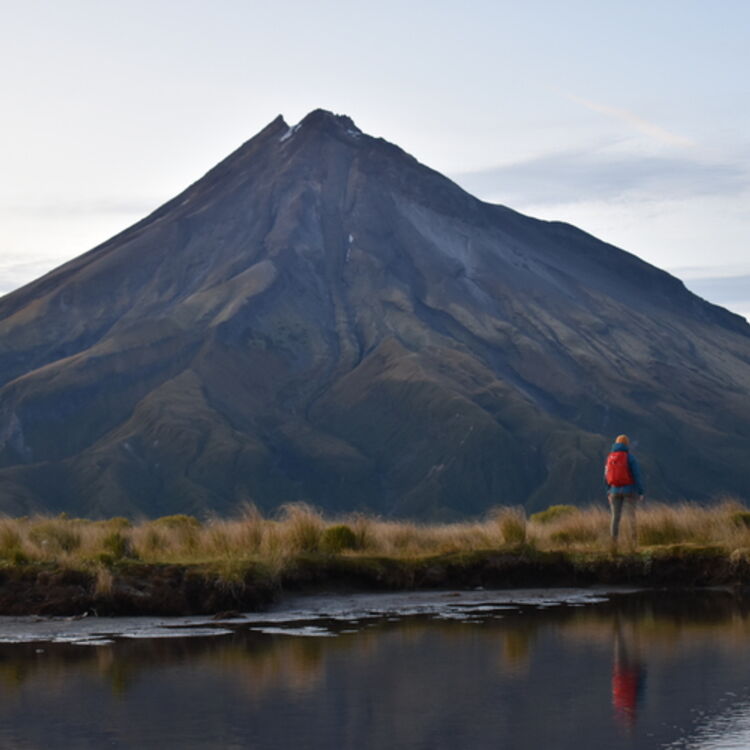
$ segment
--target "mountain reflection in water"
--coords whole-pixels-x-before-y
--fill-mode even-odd
[[[748,734],[750,602],[722,591],[681,594],[658,592],[615,595],[603,603],[554,607],[466,605],[459,619],[437,619],[435,615],[372,616],[354,621],[317,617],[304,622],[276,623],[271,633],[258,632],[255,625],[228,623],[231,634],[209,638],[119,639],[97,647],[57,643],[0,644],[0,747],[25,748],[322,748],[370,748],[444,750],[483,748],[685,748],[746,747],[721,740]],[[303,625],[310,636],[283,634]]]

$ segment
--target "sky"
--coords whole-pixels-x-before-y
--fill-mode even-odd
[[[672,273],[703,297],[750,318],[750,4],[744,0],[648,0],[565,0],[360,1],[294,0],[278,3],[232,0],[0,0],[0,294],[9,292],[109,238],[182,190],[281,113],[291,125],[318,107],[351,116],[362,131],[390,140],[479,197],[543,219],[567,221]]]

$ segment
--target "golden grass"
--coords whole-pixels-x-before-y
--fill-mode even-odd
[[[117,561],[135,559],[148,563],[233,563],[256,560],[278,570],[295,555],[329,551],[330,529],[344,525],[352,531],[342,536],[347,540],[340,554],[404,558],[525,546],[541,550],[569,550],[587,552],[606,552],[610,549],[608,508],[601,506],[527,519],[523,509],[502,507],[491,510],[483,520],[438,524],[388,520],[356,514],[330,519],[309,505],[297,503],[283,506],[274,518],[265,518],[253,505],[245,505],[235,519],[212,519],[202,522],[188,516],[173,516],[133,524],[122,518],[100,521],[43,516],[0,519],[0,562],[10,565],[32,562],[51,562],[71,566],[87,566],[99,572],[99,587],[106,590],[109,580],[104,569]],[[717,545],[737,557],[750,555],[750,528],[747,510],[738,502],[727,501],[707,507],[688,503],[673,505],[649,503],[638,509],[638,546],[643,547],[678,544]]]

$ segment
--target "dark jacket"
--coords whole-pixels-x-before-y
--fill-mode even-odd
[[[628,445],[621,443],[615,443],[612,447],[612,452],[620,451],[624,451],[628,452],[628,463],[631,474],[634,480],[634,484],[625,486],[617,487],[607,485],[608,494],[616,494],[620,495],[633,494],[641,495],[645,494],[640,468],[637,461],[633,455],[629,453]],[[606,482],[606,464],[605,466],[605,484]]]

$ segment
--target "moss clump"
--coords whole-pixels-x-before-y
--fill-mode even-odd
[[[353,530],[348,526],[344,524],[339,524],[325,529],[321,535],[320,540],[320,550],[325,553],[332,554],[336,554],[348,550],[354,550],[358,548],[358,542],[357,537]]]
[[[544,524],[548,524],[561,518],[581,512],[578,507],[571,505],[559,504],[550,506],[546,510],[535,513],[531,515],[529,520],[535,523]]]

